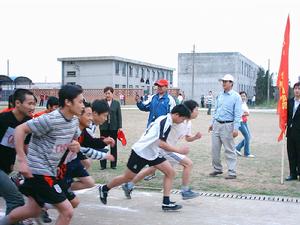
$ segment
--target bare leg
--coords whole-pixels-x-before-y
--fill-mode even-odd
[[[88,177],[82,177],[78,178],[79,180],[72,183],[71,185],[71,189],[74,190],[82,190],[82,189],[94,187],[95,183],[94,179],[90,176],[86,176]]]
[[[155,167],[149,167],[145,168],[138,173],[132,180],[131,182],[135,184],[142,180],[143,178],[147,176],[155,173],[156,169]]]
[[[55,206],[59,213],[59,215],[55,224],[58,225],[69,225],[73,216],[73,208],[71,204],[68,200],[66,200],[58,204],[55,204]]]
[[[163,192],[164,196],[170,196],[170,192],[172,187],[173,180],[175,175],[175,172],[170,163],[167,160],[162,163],[154,166],[157,169],[164,173],[164,182],[163,187],[164,185],[164,190]]]
[[[182,181],[182,186],[188,186],[189,184],[190,176],[192,168],[193,163],[192,162],[190,158],[186,157],[180,162],[181,163],[179,164],[183,166]]]
[[[124,173],[125,174],[116,177],[111,180],[107,185],[108,188],[110,189],[118,186],[124,183],[131,181],[136,175],[136,174],[132,172],[132,171],[127,168]]]

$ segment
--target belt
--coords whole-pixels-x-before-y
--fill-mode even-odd
[[[227,123],[232,123],[234,121],[222,121],[216,120],[217,122],[222,124]]]

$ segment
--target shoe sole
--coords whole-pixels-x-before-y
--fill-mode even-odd
[[[163,208],[161,209],[165,212],[171,212],[178,211],[178,210],[183,208],[181,207],[183,206],[179,205],[175,208],[176,207],[172,208]]]
[[[198,193],[198,195],[187,197],[182,196],[182,199],[185,200],[193,199],[199,197],[200,195]]]
[[[127,189],[125,189],[122,185],[122,188],[124,192],[125,196],[127,199],[131,199],[131,195],[127,193]]]
[[[98,187],[100,201],[105,205],[107,204],[107,200],[106,199],[101,197],[101,193],[103,193],[102,188],[104,186],[99,186],[99,189]]]

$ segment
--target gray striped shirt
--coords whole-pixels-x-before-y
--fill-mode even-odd
[[[77,140],[80,134],[78,118],[74,116],[71,120],[66,119],[60,111],[59,109],[48,114],[44,114],[37,118],[31,120],[26,123],[32,131],[32,137],[29,146],[28,154],[27,156],[28,160],[28,164],[33,174],[41,175],[56,176],[57,172],[57,168],[63,155],[67,149],[68,144],[70,144],[73,140]]]

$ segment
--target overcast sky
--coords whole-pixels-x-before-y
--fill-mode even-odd
[[[290,51],[290,79],[294,83],[300,75],[300,0],[185,0],[181,1],[173,0],[34,0],[0,0],[0,9],[1,32],[0,41],[0,74],[7,74],[6,63],[8,58],[10,62],[10,75],[28,75],[34,82],[53,81],[60,81],[61,73],[61,64],[56,60],[59,57],[98,56],[111,55],[123,57],[171,67],[177,68],[178,53],[191,52],[194,43],[196,46],[196,52],[220,52],[225,51],[240,52],[259,65],[267,69],[268,59],[271,59],[271,71],[278,72],[285,27],[288,14],[290,14],[291,26]]]

